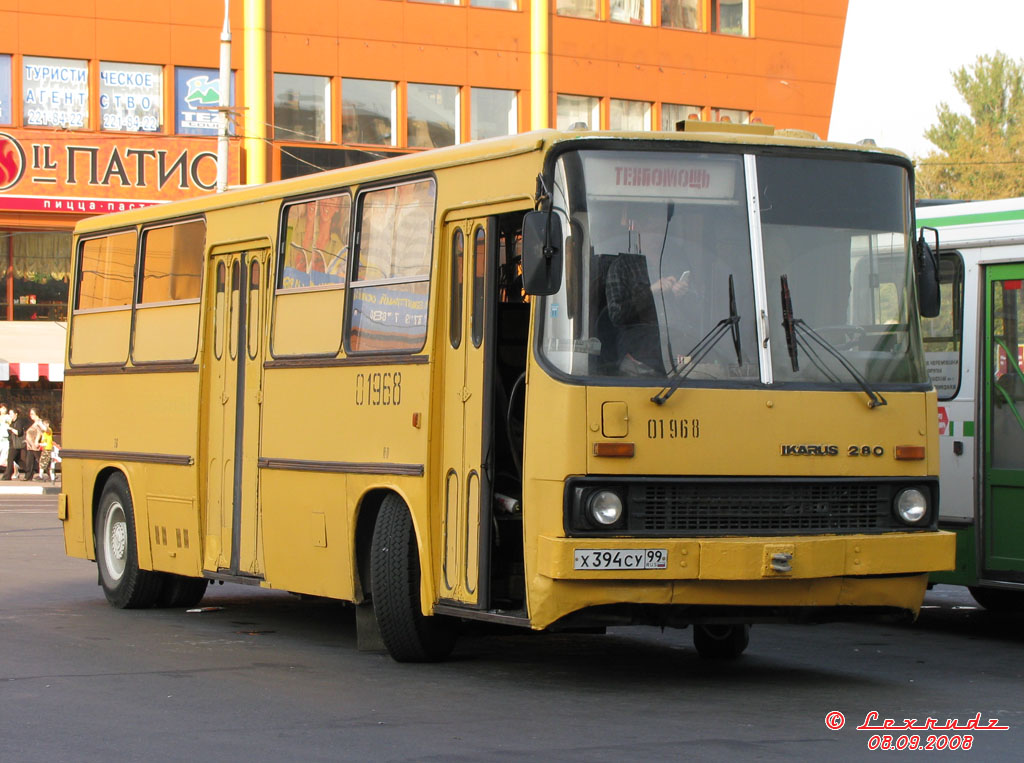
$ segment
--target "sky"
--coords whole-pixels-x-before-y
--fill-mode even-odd
[[[979,55],[1002,51],[1015,61],[1024,60],[1024,0],[850,0],[828,139],[852,143],[870,137],[879,145],[897,148],[913,157],[922,157],[936,149],[922,134],[937,121],[937,106],[944,101],[957,113],[969,113],[955,88],[951,72],[974,63]]]

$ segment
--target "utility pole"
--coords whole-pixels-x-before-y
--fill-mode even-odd
[[[230,80],[231,38],[229,8],[229,0],[224,0],[224,21],[220,39],[220,57],[218,122],[219,126],[217,152],[217,193],[227,190],[228,184],[228,161],[229,149],[228,132],[230,101]]]

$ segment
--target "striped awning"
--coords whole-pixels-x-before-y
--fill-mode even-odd
[[[29,362],[15,363],[0,362],[0,381],[8,381],[14,379],[24,382],[31,382],[46,379],[52,382],[62,382],[64,378],[64,363],[57,364],[37,363]]]
[[[43,379],[61,383],[64,379],[64,357],[66,333],[66,324],[60,322],[40,321],[0,321],[0,381],[38,382]]]

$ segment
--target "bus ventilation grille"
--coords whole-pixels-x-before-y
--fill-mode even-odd
[[[761,483],[652,483],[632,485],[629,490],[630,530],[637,532],[675,534],[785,534],[835,532],[865,532],[895,529],[898,525],[890,510],[893,485],[873,483],[809,483],[772,481]]]

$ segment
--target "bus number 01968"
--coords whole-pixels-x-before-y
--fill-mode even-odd
[[[402,372],[357,373],[355,387],[355,405],[360,406],[388,406],[401,404],[402,384]]]
[[[687,439],[700,437],[700,422],[698,418],[684,419],[649,419],[647,425],[648,439]]]

